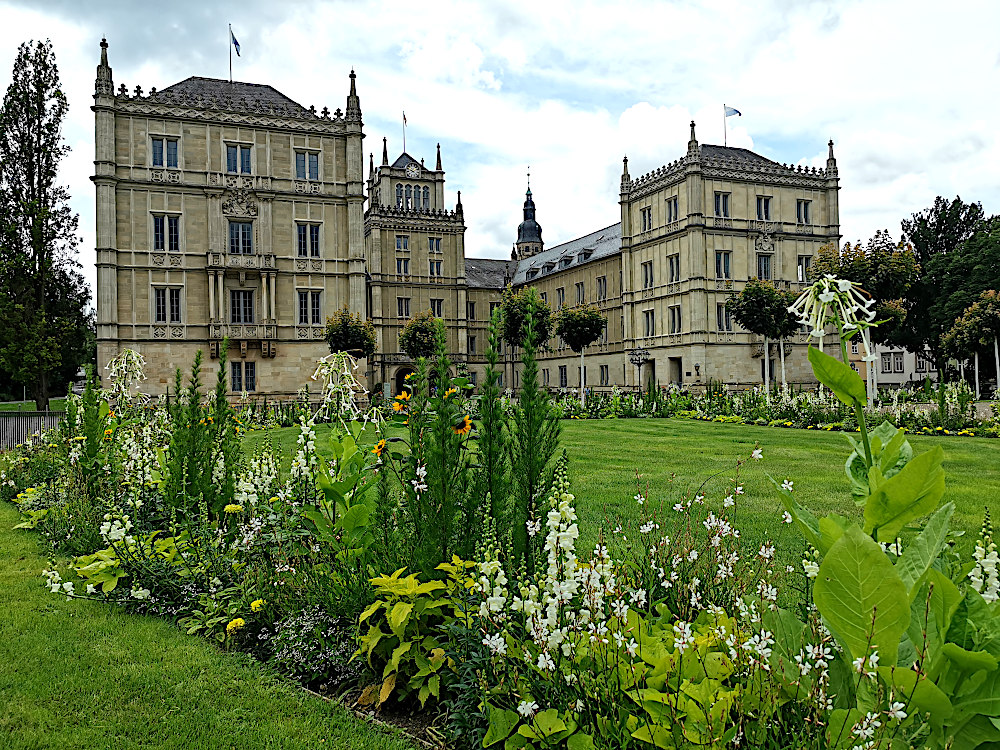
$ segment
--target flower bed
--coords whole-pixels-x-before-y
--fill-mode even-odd
[[[940,447],[916,456],[902,431],[887,422],[869,427],[864,383],[842,362],[810,349],[815,374],[853,417],[860,432],[844,465],[862,521],[833,514],[819,519],[798,502],[792,477],[773,482],[789,523],[809,545],[805,557],[778,579],[772,542],[748,547],[732,517],[742,495],[741,467],[766,457],[760,447],[719,469],[732,480],[723,494],[685,496],[668,510],[641,492],[633,498],[642,510],[634,524],[611,522],[593,550],[576,550],[580,535],[567,458],[558,450],[561,413],[539,386],[529,314],[520,398],[511,404],[500,391],[495,344],[487,351],[491,366],[476,398],[467,379],[451,376],[441,327],[434,359],[421,362],[390,410],[361,411],[350,357],[332,354],[316,368],[324,403],[315,414],[300,414],[298,444],[288,480],[280,480],[271,451],[244,455],[237,435],[245,423],[226,401],[224,381],[205,402],[197,362],[171,407],[142,408],[131,392],[141,365],[136,359],[103,395],[91,384],[47,442],[5,456],[3,496],[19,503],[25,522],[75,562],[42,574],[54,595],[110,600],[131,610],[164,616],[228,649],[244,649],[315,690],[340,695],[374,711],[420,711],[454,748],[723,748],[987,747],[1000,739],[1000,582],[988,518],[972,561],[954,554]],[[317,456],[315,419],[332,420],[330,461]],[[834,296],[828,285],[806,293]]]

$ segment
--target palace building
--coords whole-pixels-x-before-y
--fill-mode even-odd
[[[826,169],[784,166],[747,150],[698,143],[693,122],[686,155],[642,177],[631,179],[625,160],[620,191],[621,222],[546,249],[535,200],[529,187],[510,260],[467,257],[461,193],[452,204],[447,197],[440,144],[432,167],[404,152],[391,162],[385,138],[379,165],[371,153],[365,178],[362,116],[354,71],[350,72],[345,110],[306,108],[266,85],[193,77],[159,90],[115,88],[103,39],[94,93],[97,242],[97,326],[99,370],[124,347],[138,350],[147,360],[147,393],[166,392],[177,366],[186,372],[199,349],[206,354],[204,379],[211,381],[223,341],[227,341],[231,392],[291,395],[306,385],[318,358],[330,353],[324,339],[326,317],[343,306],[373,321],[377,334],[377,353],[363,365],[369,388],[397,389],[414,364],[398,347],[398,332],[414,314],[428,310],[445,321],[451,355],[476,383],[484,373],[489,319],[506,286],[534,285],[553,308],[593,304],[608,318],[605,334],[587,350],[582,374],[578,356],[555,341],[539,358],[543,382],[550,387],[595,387],[657,382],[697,386],[710,380],[741,386],[758,383],[768,360],[773,370],[777,345],[764,352],[762,342],[735,326],[724,309],[725,300],[755,276],[798,289],[821,245],[839,241],[838,175],[831,142]],[[812,378],[801,341],[786,343],[788,379],[806,383]]]

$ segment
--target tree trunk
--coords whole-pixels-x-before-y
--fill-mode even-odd
[[[994,338],[994,349],[996,372],[996,386],[994,394],[998,391],[1000,391],[1000,338]]]
[[[979,355],[977,350],[974,356],[975,382],[975,391],[977,401],[980,397],[980,388],[979,365]]]
[[[783,338],[779,338],[779,347],[781,366],[781,370],[782,386],[785,387],[787,386],[786,372],[785,360],[785,356],[783,342]]]
[[[580,356],[580,365],[579,369],[580,385],[580,399],[581,407],[585,407],[585,381],[584,358],[584,351],[581,347]]]
[[[769,342],[768,337],[764,336],[763,354],[764,372],[764,383],[766,396],[769,397],[770,390],[769,367]]]

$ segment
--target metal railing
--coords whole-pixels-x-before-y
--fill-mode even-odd
[[[45,412],[31,411],[0,411],[0,449],[7,449],[34,439],[43,431],[56,427],[65,413],[52,411]]]

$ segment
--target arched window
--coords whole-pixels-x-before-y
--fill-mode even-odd
[[[403,186],[398,184],[397,183],[396,190],[396,202],[397,208],[403,208]]]
[[[423,210],[429,210],[430,206],[429,189],[426,185],[423,189]]]
[[[412,195],[412,191],[411,186],[407,185],[405,188],[405,205],[406,209],[413,209]]]

